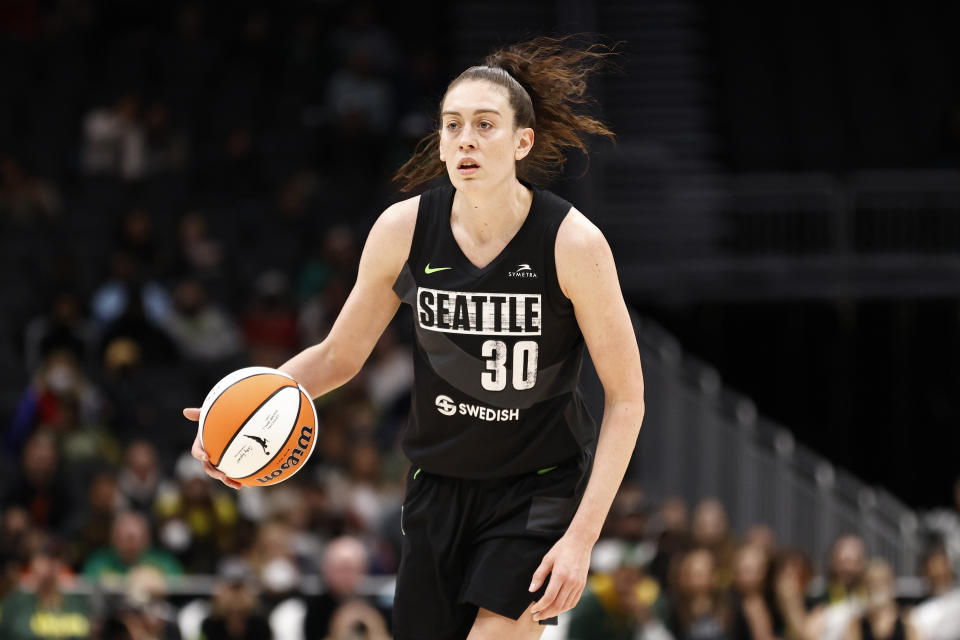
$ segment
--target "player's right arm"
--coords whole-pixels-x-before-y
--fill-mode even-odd
[[[278,368],[289,374],[301,384],[312,397],[318,397],[346,383],[358,373],[385,329],[395,314],[401,301],[393,290],[393,285],[409,255],[420,200],[418,196],[397,203],[386,209],[371,228],[362,252],[356,282],[327,337],[318,344],[305,349]],[[240,484],[230,479],[211,465],[201,445],[198,431],[191,454],[203,462],[206,473],[234,488],[240,488]],[[190,420],[199,420],[200,409],[195,408],[184,409],[184,415]]]
[[[401,301],[393,290],[394,283],[409,255],[419,203],[419,196],[391,205],[378,219],[370,231],[361,256],[356,283],[328,335],[322,342],[306,349],[279,367],[305,387],[312,397],[318,397],[347,382],[358,373],[385,329],[396,313]]]

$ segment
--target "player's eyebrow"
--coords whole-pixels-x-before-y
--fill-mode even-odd
[[[481,108],[473,111],[474,115],[482,113],[493,113],[497,115],[501,115],[499,111],[495,109],[491,108]],[[462,114],[458,111],[446,110],[441,113],[441,115],[454,115],[459,116]]]

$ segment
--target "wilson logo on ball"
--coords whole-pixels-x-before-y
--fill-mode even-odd
[[[312,439],[313,429],[308,426],[302,426],[300,434],[297,443],[298,447],[294,449],[278,469],[273,470],[270,474],[257,479],[258,482],[265,483],[275,479],[282,475],[286,470],[298,466],[304,453],[308,449]]]

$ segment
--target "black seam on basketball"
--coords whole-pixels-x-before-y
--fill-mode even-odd
[[[226,391],[239,382],[263,375],[277,375],[269,372],[257,372],[239,379],[234,382],[223,390],[212,403],[207,411],[207,417],[211,413],[216,404],[223,396]],[[205,449],[203,439],[203,433],[201,428],[200,434],[201,438],[201,446]]]
[[[265,399],[253,410],[239,427],[235,431],[228,442],[224,446],[217,461],[212,465],[216,467],[222,460],[223,456],[229,448],[232,443],[252,417],[270,400],[278,393],[284,389],[292,387],[297,388],[293,385],[284,385],[273,392]]]
[[[302,394],[297,387],[298,395],[298,411],[293,422],[293,426],[285,441],[275,455],[270,457],[270,459],[260,468],[247,476],[232,478],[236,480],[243,480],[254,476],[260,473],[275,460],[284,447],[291,436],[295,432],[303,404],[301,396]]]

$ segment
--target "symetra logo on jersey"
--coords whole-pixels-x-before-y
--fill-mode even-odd
[[[453,399],[446,395],[441,394],[436,397],[435,404],[439,413],[446,416],[451,416],[456,413],[489,422],[515,421],[519,419],[519,409],[495,409],[474,404],[461,403],[457,404]]]
[[[420,287],[417,292],[419,325],[424,329],[442,332],[488,335],[541,335],[541,294],[521,294],[462,292],[431,289]]]
[[[518,278],[537,278],[537,275],[527,263],[523,263],[518,265],[516,269],[507,273],[507,277]]]

